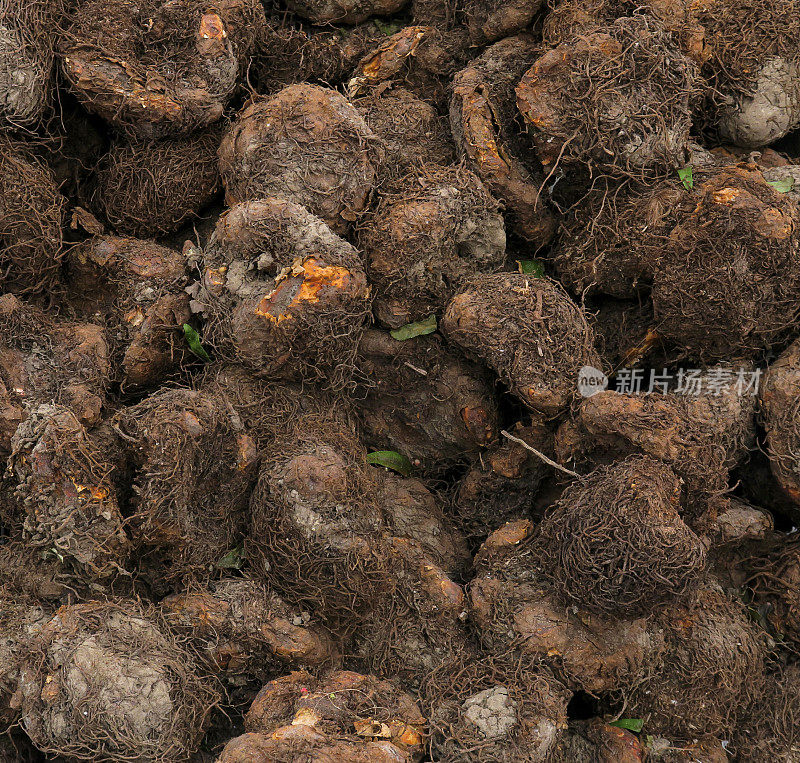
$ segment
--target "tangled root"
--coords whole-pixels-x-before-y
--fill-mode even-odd
[[[29,657],[20,679],[23,727],[40,751],[82,760],[128,761],[138,759],[169,761],[186,758],[199,744],[210,711],[218,700],[215,691],[198,677],[192,657],[165,634],[155,618],[130,602],[123,605],[92,602],[60,608],[28,646]]]
[[[525,152],[517,145],[516,134],[509,128],[515,117],[514,88],[539,47],[532,38],[522,35],[504,39],[492,46],[454,76],[449,111],[452,132],[460,153],[491,191],[506,203],[515,231],[538,247],[547,244],[555,231],[555,219],[540,197],[539,190],[543,180],[534,176],[521,159]]]
[[[163,389],[135,405],[117,412],[114,420],[127,448],[133,471],[130,528],[144,576],[157,591],[191,577],[206,578],[219,561],[242,541],[246,525],[246,507],[257,458],[253,441],[244,432],[241,422],[223,398],[210,397],[187,389]]]
[[[459,655],[473,654],[474,650],[468,641],[464,622],[467,613],[464,592],[435,561],[436,557],[421,544],[407,538],[390,537],[383,540],[389,556],[393,585],[391,594],[380,598],[355,634],[352,650],[355,664],[380,675],[394,676],[405,686],[417,689],[422,681],[437,667]]]
[[[578,370],[585,365],[599,367],[600,361],[594,349],[594,337],[583,310],[572,301],[558,282],[517,273],[502,273],[494,275],[482,275],[471,280],[449,303],[442,321],[442,330],[449,339],[497,372],[501,379],[526,406],[545,415],[556,415],[568,405],[574,394]]]
[[[654,626],[663,631],[666,646],[660,658],[645,671],[641,681],[626,697],[626,713],[643,720],[652,733],[678,741],[692,740],[705,735],[730,735],[751,698],[758,697],[762,689],[765,651],[762,637],[756,627],[750,623],[742,606],[714,588],[706,588],[686,603],[676,603],[656,613]]]
[[[376,288],[376,309],[379,319],[392,328],[423,319],[432,313],[440,311],[461,285],[476,272],[489,272],[499,269],[505,260],[506,235],[504,225],[497,204],[477,177],[466,169],[427,166],[420,174],[399,178],[381,193],[381,199],[376,209],[361,225],[359,241],[366,254],[370,281]]]
[[[332,232],[326,224],[296,203],[275,197],[236,205],[220,219],[203,258],[205,267],[197,305],[208,317],[207,339],[224,358],[244,364],[266,378],[290,380],[326,380],[331,387],[342,387],[349,380],[360,334],[370,314],[369,288],[357,250]]]
[[[538,526],[534,546],[542,567],[552,579],[560,594],[588,611],[604,615],[629,617],[646,614],[655,607],[694,589],[705,566],[705,548],[700,539],[680,519],[681,481],[670,468],[648,457],[633,457],[608,467],[600,467],[566,491]]]
[[[34,125],[40,120],[51,101],[53,88],[52,75],[54,57],[52,31],[61,9],[59,0],[3,0],[0,4],[0,85],[0,117],[8,126],[25,128]]]
[[[115,125],[128,128],[136,134],[150,138],[188,132],[216,122],[236,89],[238,78],[258,32],[265,22],[262,5],[254,0],[223,0],[211,8],[195,0],[164,1],[148,0],[135,5],[116,0],[110,4],[94,1],[82,4],[71,17],[71,23],[63,33],[60,48],[63,71],[77,97],[89,109]]]
[[[304,83],[291,85],[270,97],[256,99],[243,109],[225,136],[219,150],[220,170],[228,204],[277,196],[304,206],[337,232],[343,232],[365,208],[383,156],[380,142],[357,111],[342,95],[330,89]]]
[[[406,0],[287,0],[287,5],[292,11],[318,25],[334,23],[339,24],[359,24],[376,15],[390,15],[401,9]]]
[[[331,662],[336,657],[336,649],[330,635],[314,623],[309,613],[296,611],[261,584],[249,579],[227,579],[214,583],[210,588],[171,595],[161,602],[160,607],[171,630],[187,638],[210,669],[234,680],[238,675],[264,680],[286,665],[315,666]]]
[[[531,545],[533,526],[529,519],[507,524],[489,536],[476,557],[478,574],[469,587],[470,611],[485,647],[495,654],[513,649],[542,661],[552,669],[557,678],[571,689],[599,693],[631,685],[644,667],[658,655],[662,645],[661,633],[649,629],[646,619],[618,619],[602,617],[560,603],[555,588],[537,568],[536,551]]]
[[[698,74],[695,64],[683,55],[672,38],[655,19],[642,16],[618,19],[614,24],[587,29],[579,36],[562,43],[539,58],[525,75],[517,88],[517,101],[540,159],[547,169],[563,161],[569,164],[595,164],[616,173],[639,175],[646,170],[673,167],[684,163],[691,123],[691,107],[696,96]]]
[[[113,468],[72,412],[60,406],[42,405],[32,411],[13,437],[10,466],[18,483],[17,495],[26,507],[25,535],[28,543],[61,560],[68,559],[92,576],[106,577],[121,569],[130,550],[130,544],[123,528],[123,521],[111,475]]]
[[[483,539],[506,523],[527,518],[530,512],[531,504],[544,480],[550,473],[546,465],[518,443],[502,439],[479,453],[458,485],[452,501],[452,509],[457,526],[467,539]],[[539,451],[552,456],[553,444],[553,434],[542,417],[533,416],[529,424],[520,422],[512,430],[514,435]]]
[[[413,697],[397,689],[394,684],[374,676],[338,670],[317,678],[304,671],[293,672],[269,682],[262,689],[245,717],[245,727],[247,731],[268,735],[274,734],[279,728],[299,723],[313,728],[319,732],[353,742],[364,742],[374,737],[386,739],[409,754],[409,759],[414,759],[424,750],[425,732],[425,719]]]
[[[646,454],[667,464],[685,481],[690,496],[693,500],[726,490],[730,470],[743,458],[753,441],[755,393],[738,390],[736,372],[724,367],[716,367],[697,376],[698,395],[687,389],[681,392],[631,394],[603,391],[581,401],[576,421],[564,423],[557,434],[556,457],[559,463],[609,462],[637,452]],[[714,389],[715,381],[728,387]]]
[[[217,157],[220,135],[217,129],[191,135],[155,140],[116,141],[98,165],[95,179],[96,185],[92,201],[93,207],[118,233],[143,238],[166,235],[177,231],[182,224],[196,216],[201,209],[213,201],[220,187]]]
[[[498,410],[488,374],[482,369],[452,354],[437,335],[423,336],[403,341],[394,340],[388,333],[369,329],[362,336],[357,364],[362,393],[354,406],[359,416],[366,442],[378,449],[392,449],[406,455],[426,473],[438,473],[460,462],[497,438]]]
[[[634,183],[628,180],[621,183],[606,179],[598,179],[580,202],[572,206],[561,222],[560,236],[551,255],[560,279],[572,292],[580,295],[596,291],[619,298],[633,297],[650,287],[664,252],[670,241],[670,234],[680,220],[691,214],[697,203],[695,195],[687,191],[676,177],[650,183]]]
[[[796,341],[772,364],[763,379],[759,395],[760,418],[766,431],[769,460],[772,473],[786,496],[794,503],[800,505],[800,467],[797,462],[800,451],[800,341]]]
[[[525,761],[549,760],[567,725],[567,704],[570,694],[549,672],[528,656],[485,657],[475,660],[458,655],[428,676],[424,686],[425,706],[431,728],[431,751],[434,759],[443,763],[468,760],[478,763],[521,763]]]
[[[0,298],[0,453],[8,454],[12,437],[18,425],[26,419],[31,408],[43,403],[54,403],[68,407],[83,425],[92,426],[99,422],[110,370],[108,347],[101,326],[68,322],[56,323],[49,314],[22,302],[9,293]]]
[[[378,90],[353,100],[353,104],[369,127],[384,143],[385,157],[381,174],[392,177],[414,171],[421,166],[430,164],[447,165],[453,161],[454,153],[451,135],[446,124],[433,106],[402,87],[394,87],[384,90]]]
[[[190,320],[189,297],[184,291],[188,281],[185,260],[180,253],[148,241],[99,235],[71,249],[67,257],[72,306],[83,316],[96,320],[99,315],[104,318],[111,345],[112,378],[120,380],[124,388],[135,389],[154,385],[160,382],[186,358],[187,352],[182,326]]]
[[[46,292],[57,283],[62,252],[62,225],[66,201],[59,192],[50,170],[27,150],[24,144],[0,135],[0,274],[0,284],[5,292],[24,294]]]
[[[351,430],[329,416],[307,416],[297,420],[290,431],[275,438],[262,455],[261,473],[250,503],[251,529],[247,547],[252,569],[265,577],[279,593],[297,605],[319,613],[337,627],[354,628],[377,600],[389,591],[392,583],[381,538],[385,526],[379,493],[365,460],[366,455]]]
[[[670,240],[655,276],[652,293],[657,329],[661,335],[702,360],[726,359],[741,354],[751,355],[769,349],[797,325],[800,312],[800,241],[797,228],[798,207],[792,200],[769,185],[758,170],[748,167],[722,168],[700,187],[698,206],[671,231]]]

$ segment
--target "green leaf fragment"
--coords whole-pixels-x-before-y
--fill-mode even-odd
[[[394,21],[383,21],[379,19],[373,19],[373,23],[380,32],[385,35],[390,36],[395,34],[404,28],[402,23]]]
[[[191,352],[201,359],[207,362],[211,361],[211,357],[203,347],[198,332],[188,324],[183,324],[183,331]]]
[[[430,334],[436,331],[438,326],[436,316],[433,314],[423,320],[416,322],[407,324],[397,329],[390,331],[390,334],[395,340],[402,341],[421,336]]]
[[[625,729],[637,733],[641,732],[645,722],[641,719],[633,719],[623,718],[612,722],[609,725]]]
[[[216,567],[222,569],[234,569],[239,570],[242,568],[244,561],[244,551],[242,546],[238,546],[228,552],[216,563]]]
[[[378,451],[367,454],[367,462],[370,464],[384,467],[392,470],[404,476],[410,476],[412,469],[412,465],[410,461],[406,456],[394,451]]]
[[[794,189],[795,183],[794,178],[790,177],[782,179],[767,181],[769,185],[773,187],[777,191],[781,193],[789,193]]]
[[[693,169],[691,165],[690,165],[678,170],[678,176],[686,190],[692,190],[694,186],[693,173]]]
[[[520,273],[531,275],[537,278],[543,277],[545,273],[543,264],[537,260],[517,260],[517,263]]]

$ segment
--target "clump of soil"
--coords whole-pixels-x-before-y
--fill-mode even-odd
[[[617,19],[614,24],[585,29],[579,36],[563,42],[540,57],[526,73],[517,87],[517,101],[540,160],[547,169],[562,163],[595,165],[612,172],[639,175],[646,170],[659,170],[684,165],[691,124],[691,109],[698,85],[698,73],[694,62],[684,56],[671,37],[656,20],[643,16]]]
[[[112,3],[88,2],[81,4],[62,33],[59,50],[63,72],[74,93],[87,108],[113,124],[149,138],[190,132],[218,121],[237,87],[237,81],[260,28],[265,24],[263,6],[254,0],[225,0],[210,9],[195,0],[173,2],[150,0],[134,5],[116,0]]]
[[[232,683],[240,676],[264,680],[286,665],[317,666],[329,663],[336,658],[337,652],[331,636],[317,624],[311,614],[289,606],[278,596],[256,581],[248,579],[230,578],[212,583],[209,587],[171,595],[159,604],[171,631],[187,638],[209,669],[223,675]]]
[[[0,16],[3,20],[0,30],[0,117],[9,127],[22,128],[33,126],[41,119],[52,100],[53,90],[52,74],[54,58],[52,42],[52,31],[61,10],[61,3],[57,0],[4,0],[0,6]]]
[[[431,104],[422,100],[405,88],[398,86],[384,89],[377,88],[372,92],[354,99],[353,104],[371,130],[383,141],[385,156],[381,172],[382,176],[394,176],[416,171],[421,165],[449,165],[455,156],[452,138],[446,122]]]
[[[624,619],[594,615],[573,605],[566,606],[561,602],[559,592],[538,566],[537,550],[531,541],[534,529],[530,520],[521,520],[506,525],[493,533],[482,546],[476,557],[477,576],[469,586],[470,613],[485,649],[492,653],[502,653],[515,648],[547,664],[562,682],[574,691],[581,690],[595,694],[630,686],[659,653],[662,645],[662,634],[651,629],[646,618]]]
[[[442,330],[450,340],[460,346],[471,356],[487,364],[528,408],[553,417],[568,406],[576,390],[578,370],[587,365],[600,367],[600,360],[595,351],[593,333],[581,308],[573,302],[558,282],[519,273],[502,273],[476,277],[463,287],[449,303],[442,321]]]
[[[760,696],[764,675],[765,646],[763,636],[749,620],[743,606],[713,587],[708,587],[686,602],[677,602],[655,613],[654,625],[664,633],[665,647],[660,658],[644,668],[642,681],[627,696],[626,714],[643,719],[651,733],[679,742],[692,740],[705,735],[729,735],[737,726],[738,716],[751,700]]]
[[[533,546],[541,565],[562,596],[586,610],[602,615],[629,617],[645,614],[696,587],[705,566],[705,546],[680,517],[682,484],[670,468],[648,457],[635,456],[607,467],[600,467],[579,482],[568,488],[538,526]]]
[[[360,226],[359,241],[365,252],[369,277],[376,290],[376,313],[380,321],[392,328],[421,320],[442,309],[458,288],[477,272],[491,272],[500,268],[505,261],[506,243],[505,227],[496,202],[473,173],[459,167],[440,167],[431,165],[421,169],[419,173],[399,178],[381,192],[381,198],[374,212],[367,216]]]
[[[800,341],[795,341],[769,368],[763,379],[759,394],[760,418],[766,432],[766,442],[772,474],[786,496],[795,504],[800,504],[800,469],[797,462],[800,439]]]
[[[215,198],[220,188],[217,154],[220,138],[219,129],[212,129],[190,135],[152,140],[117,140],[101,160],[96,170],[92,198],[92,207],[117,233],[142,238],[168,235],[178,230],[180,226],[193,218]]]
[[[114,422],[128,456],[132,490],[128,523],[136,551],[140,574],[156,592],[188,578],[207,579],[221,560],[241,543],[246,529],[246,508],[255,475],[257,453],[253,441],[244,431],[241,422],[224,398],[208,396],[191,390],[164,388],[137,404],[121,410],[114,416]]]
[[[424,748],[426,721],[413,697],[401,691],[392,683],[373,675],[337,670],[316,677],[304,671],[297,671],[268,682],[259,693],[245,717],[245,727],[247,731],[275,738],[280,729],[293,725],[305,725],[323,734],[345,741],[364,744],[384,739],[415,760]]]
[[[394,340],[389,333],[372,329],[365,331],[359,344],[358,377],[363,394],[355,402],[366,444],[378,450],[392,449],[406,455],[425,473],[440,472],[476,453],[497,437],[498,413],[490,379],[482,369],[450,352],[440,337],[433,335],[417,337],[403,341]]]
[[[131,549],[111,474],[114,466],[105,459],[101,450],[72,412],[63,407],[47,404],[34,409],[14,434],[9,466],[17,483],[16,494],[27,512],[24,528],[26,543],[61,561],[68,560],[91,577],[103,578],[120,572]]]
[[[319,217],[336,232],[343,232],[365,209],[383,157],[380,142],[359,113],[341,94],[328,88],[306,84],[294,84],[272,96],[256,98],[242,110],[227,132],[219,149],[220,170],[228,204],[276,196],[302,205]]]
[[[34,156],[26,145],[2,135],[0,139],[0,283],[4,291],[19,294],[36,294],[48,291],[58,282],[59,264],[62,257],[62,226],[66,202],[58,190],[52,173],[45,164]]]
[[[11,294],[0,296],[0,453],[7,454],[11,448],[11,440],[18,426],[27,418],[32,407],[46,403],[55,403],[69,408],[80,423],[89,426],[99,423],[110,373],[109,352],[101,327],[93,324],[56,322],[50,314],[19,300]]]
[[[688,387],[695,382],[685,381],[685,389],[669,392],[656,386],[655,391],[640,394],[603,391],[581,401],[575,420],[568,420],[559,428],[556,439],[557,460],[564,464],[608,463],[635,453],[644,453],[669,465],[684,481],[693,501],[726,489],[730,470],[744,457],[754,438],[754,417],[756,398],[753,390],[737,389],[737,372],[725,367],[716,367],[696,375],[697,387],[694,392]]]
[[[431,750],[435,759],[444,763],[469,759],[481,763],[499,761],[518,762],[550,759],[567,725],[567,704],[570,694],[550,673],[528,657],[487,657],[470,661],[458,656],[432,673],[425,682],[424,692],[431,731]]]
[[[28,657],[19,681],[23,727],[40,751],[74,758],[124,761],[143,757],[154,762],[186,758],[197,745],[218,696],[208,683],[200,679],[191,655],[167,635],[155,618],[130,601],[122,604],[92,602],[62,607],[26,646]]]
[[[182,325],[190,321],[189,296],[185,291],[188,281],[186,261],[182,254],[149,241],[109,236],[96,236],[71,249],[67,256],[70,305],[77,315],[88,320],[104,322],[111,353],[112,379],[120,381],[124,389],[136,389],[160,383],[186,359],[187,351]]]
[[[370,311],[370,291],[357,249],[339,237],[325,223],[297,203],[280,198],[273,197],[237,204],[220,218],[203,256],[203,276],[192,308],[207,313],[207,339],[223,358],[244,364],[266,378],[295,381],[305,379],[328,382],[329,387],[344,386],[350,376],[358,342]]]
[[[460,153],[492,192],[506,204],[511,224],[517,233],[538,247],[547,244],[555,232],[555,219],[540,194],[543,178],[524,163],[523,158],[528,153],[513,128],[516,109],[514,88],[540,47],[532,37],[519,35],[495,43],[454,76],[449,111],[452,132]]]

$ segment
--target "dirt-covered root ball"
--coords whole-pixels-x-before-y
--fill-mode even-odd
[[[263,7],[254,0],[235,2],[228,0],[209,6],[194,0],[149,0],[136,4],[115,0],[109,3],[94,0],[82,4],[70,18],[60,42],[60,56],[64,74],[74,93],[87,108],[115,125],[125,127],[140,135],[152,137],[188,132],[218,121],[235,90],[257,28],[264,23]]]
[[[68,407],[82,424],[91,427],[100,421],[110,372],[109,351],[101,326],[85,323],[55,322],[50,314],[21,301],[11,294],[0,295],[0,453],[7,454],[17,426],[26,419],[31,408],[44,403],[55,403]]]
[[[160,603],[160,608],[171,631],[185,637],[211,670],[227,677],[234,685],[240,676],[265,680],[287,665],[316,666],[331,662],[337,656],[332,637],[315,623],[311,613],[291,607],[262,584],[250,579],[231,578],[212,583],[209,587],[171,595]],[[231,557],[230,562],[235,567],[240,560]]]
[[[383,597],[392,586],[381,536],[385,526],[379,491],[366,460],[366,453],[353,432],[330,414],[326,416],[307,415],[296,420],[292,428],[276,437],[263,453],[261,471],[250,502],[251,529],[246,547],[252,570],[265,575],[270,585],[292,602],[340,623],[344,628],[353,628],[378,598]]]
[[[506,245],[505,226],[497,204],[478,177],[468,170],[457,167],[440,167],[431,165],[423,168],[417,173],[399,178],[381,192],[381,199],[375,210],[361,223],[358,241],[365,252],[369,278],[376,291],[376,313],[380,321],[393,328],[425,319],[432,313],[439,312],[456,290],[477,272],[491,272],[499,269],[505,261]]]
[[[754,416],[757,390],[746,388],[757,377],[751,369],[734,369],[718,366],[694,374],[690,381],[684,374],[683,389],[669,391],[659,390],[642,394],[603,391],[582,400],[573,420],[568,420],[559,428],[556,439],[557,460],[569,466],[591,463],[608,463],[635,453],[646,454],[667,464],[683,479],[692,499],[726,490],[730,470],[745,456],[754,439]]]
[[[766,351],[797,326],[800,312],[800,211],[792,199],[769,184],[756,168],[736,166],[722,169],[701,185],[697,207],[674,227],[654,279],[652,294],[657,331],[665,338],[703,360],[710,361]]]
[[[117,139],[100,162],[95,173],[92,207],[117,233],[142,238],[168,235],[193,218],[215,198],[220,188],[217,151],[222,136],[219,128],[188,135],[155,140]]]
[[[701,591],[688,602],[676,603],[656,612],[652,627],[663,632],[665,644],[662,654],[643,668],[640,680],[632,691],[626,693],[626,713],[643,720],[653,736],[662,736],[677,742],[692,740],[705,735],[730,735],[750,701],[759,696],[764,676],[765,644],[763,633],[750,620],[744,606],[713,586]]]
[[[646,614],[658,605],[682,595],[697,585],[705,564],[705,546],[680,517],[682,482],[669,467],[649,457],[635,456],[608,467],[601,467],[568,488],[539,525],[533,546],[542,566],[562,596],[586,610],[609,616],[633,616]]]
[[[0,16],[2,23],[0,30],[0,119],[9,127],[28,127],[35,124],[42,116],[52,97],[53,41],[53,29],[57,19],[60,3],[56,0],[4,0],[0,5]]]
[[[578,373],[584,365],[599,368],[601,364],[594,348],[594,335],[584,312],[568,295],[559,283],[544,277],[539,278],[519,273],[501,273],[478,276],[467,283],[449,303],[441,323],[444,334],[469,355],[489,366],[526,406],[545,415],[556,415],[565,408],[576,393]]]
[[[655,19],[638,16],[619,20],[612,25],[591,28],[542,55],[527,72],[517,88],[517,102],[540,160],[547,169],[561,162],[594,164],[620,173],[639,174],[646,170],[668,168],[684,164],[691,125],[691,112],[698,76],[695,64],[683,55],[671,37]]]
[[[426,713],[431,729],[431,750],[433,759],[446,763],[468,760],[478,763],[497,761],[516,763],[550,760],[567,726],[567,703],[571,694],[545,668],[529,657],[508,655],[475,659],[457,655],[427,677],[423,689]]]
[[[433,106],[402,87],[392,87],[384,90],[380,89],[353,100],[353,104],[364,119],[369,128],[384,142],[385,158],[381,170],[382,176],[404,174],[421,165],[431,164],[448,165],[453,161],[455,151],[447,122],[437,112]]]
[[[550,473],[548,466],[519,443],[501,438],[473,457],[470,467],[457,485],[451,508],[457,528],[469,539],[483,539],[506,523],[528,517],[543,481]],[[543,453],[553,455],[553,433],[542,417],[533,416],[530,422],[520,422],[510,430],[514,436]]]
[[[533,38],[519,34],[496,43],[454,76],[449,108],[451,128],[459,152],[494,195],[505,203],[514,231],[537,246],[547,244],[555,230],[555,218],[538,193],[544,178],[537,178],[521,159],[524,154],[518,135],[511,129],[516,113],[514,88],[539,48]]]
[[[58,281],[60,263],[62,256],[62,228],[66,201],[59,191],[52,173],[49,168],[32,154],[24,144],[0,134],[0,285],[2,291],[20,294],[45,292]]]
[[[303,379],[324,381],[332,388],[346,383],[351,373],[358,340],[370,314],[370,292],[358,250],[332,232],[326,223],[298,204],[278,197],[238,204],[220,219],[205,252],[202,282],[194,307],[207,315],[206,339],[227,359],[244,364],[266,378],[298,381]]]
[[[29,657],[18,682],[22,705],[22,727],[41,751],[74,759],[116,761],[144,760],[157,761],[185,760],[198,747],[212,707],[219,701],[215,691],[198,676],[192,656],[167,635],[156,619],[131,602],[122,604],[93,602],[61,607],[28,646]]]
[[[246,511],[249,492],[255,478],[256,449],[238,417],[224,398],[208,396],[192,390],[164,388],[134,406],[121,409],[115,416],[114,425],[122,435],[121,447],[127,452],[132,479],[129,525],[143,575],[156,591],[186,578],[206,576],[223,557],[241,544],[246,527]]]
[[[256,98],[242,110],[227,132],[219,149],[220,170],[228,204],[274,196],[283,197],[306,207],[337,232],[343,232],[365,209],[383,157],[380,142],[353,105],[338,92],[328,88],[302,83],[292,85],[269,97]]]
[[[121,570],[130,548],[113,481],[110,477],[113,467],[73,413],[64,407],[46,404],[34,409],[12,438],[12,452],[9,463],[18,486],[16,492],[26,509],[25,531],[27,542],[60,559],[73,563],[85,574],[95,577],[106,577]]]
[[[160,382],[186,358],[187,348],[182,325],[190,321],[189,296],[185,291],[189,279],[185,259],[181,253],[148,241],[110,236],[96,236],[71,249],[67,256],[67,284],[72,306],[80,316],[92,321],[103,320],[110,345],[113,378],[120,381],[126,390],[151,386]]]
[[[298,671],[279,677],[266,684],[255,699],[245,717],[245,730],[274,737],[280,729],[294,725],[303,725],[322,733],[352,743],[385,740],[408,755],[391,760],[416,760],[424,750],[426,731],[426,721],[413,697],[397,688],[396,684],[373,675],[341,670],[336,670],[317,677],[304,671]],[[328,760],[323,756],[313,759]]]
[[[467,0],[464,6],[464,13],[466,17],[471,39],[476,44],[483,44],[504,38],[528,27],[540,9],[545,5],[544,0],[512,0],[508,3],[504,0]]]
[[[389,554],[390,573],[395,587],[389,595],[380,598],[353,637],[352,658],[360,669],[395,677],[405,686],[416,689],[429,673],[456,655],[473,655],[475,651],[468,639],[464,622],[468,614],[463,588],[453,581],[431,553],[421,544],[407,538],[387,537],[382,541]]]
[[[795,341],[769,368],[763,379],[759,393],[760,419],[766,431],[767,445],[771,471],[786,496],[794,503],[800,506],[800,341]]]
[[[390,15],[401,9],[407,0],[287,0],[286,4],[292,11],[316,24],[322,25],[331,23],[352,25],[361,23],[373,16],[381,16]]]
[[[484,369],[453,354],[437,335],[420,336],[398,341],[387,332],[368,329],[362,336],[357,360],[359,387],[354,406],[362,426],[365,443],[377,450],[393,449],[405,455],[426,473],[442,472],[477,452],[498,437],[498,409],[489,375]]]
[[[647,619],[620,619],[596,616],[573,605],[565,606],[560,600],[558,591],[537,566],[538,562],[530,541],[534,528],[528,519],[507,524],[489,536],[476,557],[477,575],[469,587],[470,614],[485,648],[496,654],[515,648],[549,666],[560,680],[571,689],[597,693],[610,691],[632,684],[644,666],[651,664],[661,647],[661,635],[649,629]]]

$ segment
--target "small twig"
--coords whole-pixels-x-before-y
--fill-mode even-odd
[[[527,450],[535,455],[550,466],[562,472],[575,478],[579,478],[581,476],[575,472],[570,470],[554,461],[536,449],[531,446],[523,440],[517,437],[512,435],[505,430],[501,430],[501,434],[508,439],[521,445]]]

